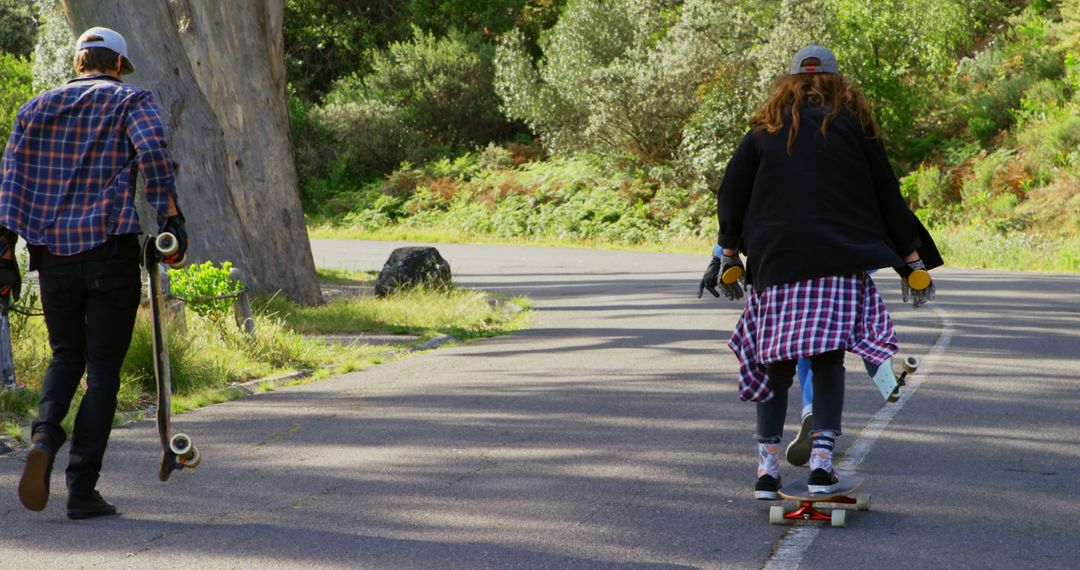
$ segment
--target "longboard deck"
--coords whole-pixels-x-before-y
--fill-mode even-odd
[[[864,362],[867,372],[873,380],[880,392],[883,398],[888,401],[893,399],[898,392],[899,384],[893,368],[892,357],[881,364],[876,366],[867,362]]]
[[[840,479],[840,487],[833,492],[825,494],[818,494],[810,493],[807,479],[802,479],[790,484],[785,483],[779,491],[779,495],[785,499],[812,502],[827,502],[849,495],[861,487],[865,481],[864,477],[859,475],[850,475]]]
[[[157,397],[156,423],[162,449],[162,456],[159,468],[159,479],[166,482],[173,471],[181,468],[175,453],[170,449],[171,381],[168,350],[165,334],[163,318],[163,300],[159,260],[159,254],[155,248],[153,239],[148,239],[144,247],[143,260],[149,279],[149,295],[152,330],[152,340],[154,352],[154,369]]]

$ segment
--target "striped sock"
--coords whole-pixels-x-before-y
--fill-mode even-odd
[[[834,431],[816,431],[811,434],[812,444],[812,449],[809,464],[810,470],[823,469],[830,473],[834,471],[832,459],[836,436]]]
[[[780,479],[779,470],[779,443],[758,443],[759,461],[757,472],[758,477],[769,475],[776,479]]]

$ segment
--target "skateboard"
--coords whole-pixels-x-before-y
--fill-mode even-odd
[[[156,239],[148,239],[144,247],[143,260],[149,279],[149,292],[154,360],[154,370],[157,394],[156,423],[162,449],[162,455],[159,471],[159,479],[166,482],[174,471],[186,468],[193,469],[201,462],[201,455],[188,435],[181,433],[172,434],[170,422],[171,408],[171,386],[168,349],[163,320],[164,295],[162,291],[160,267],[162,260],[175,253],[179,248],[174,235],[162,232]]]
[[[7,390],[12,390],[16,388],[16,378],[14,365],[9,315],[9,311],[11,298],[9,290],[0,292],[0,388]]]
[[[901,371],[898,377],[893,366],[892,357],[880,365],[874,365],[868,362],[864,361],[865,368],[887,402],[896,402],[899,398],[900,388],[905,385],[907,378],[916,372],[920,364],[919,358],[913,356],[907,356],[901,362]]]
[[[801,520],[827,521],[834,527],[846,527],[847,509],[832,509],[828,513],[816,508],[816,503],[831,503],[855,505],[856,510],[865,511],[870,510],[870,495],[863,493],[852,496],[851,494],[862,486],[865,480],[862,476],[851,475],[841,479],[839,488],[832,493],[820,494],[809,493],[806,479],[781,488],[778,493],[783,498],[797,502],[797,507],[791,510],[779,505],[770,507],[769,518],[771,524],[783,524]]]

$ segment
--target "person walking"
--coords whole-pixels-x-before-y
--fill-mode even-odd
[[[182,258],[188,242],[184,219],[178,207],[172,159],[166,148],[165,131],[156,101],[149,91],[123,83],[122,77],[134,71],[123,36],[110,29],[95,26],[78,37],[74,65],[77,77],[61,86],[39,94],[19,109],[0,167],[0,292],[8,288],[17,300],[21,283],[13,249],[20,235],[27,243],[30,270],[39,272],[40,294],[52,355],[42,382],[38,415],[32,426],[31,445],[17,493],[23,505],[33,511],[43,511],[49,498],[51,473],[56,452],[67,439],[62,424],[85,371],[87,387],[75,417],[67,471],[67,517],[77,519],[116,514],[116,509],[96,489],[116,407],[120,369],[128,349],[141,296],[139,224],[135,206],[136,172],[144,179],[144,196],[157,212],[158,231],[170,231],[179,237]]]
[[[779,451],[792,381],[799,357],[809,359],[813,385],[809,490],[825,494],[838,488],[839,479],[832,462],[837,437],[841,436],[845,378],[844,357],[846,350],[878,365],[897,352],[897,339],[891,319],[868,270],[892,266],[900,274],[903,297],[917,307],[935,298],[936,289],[926,270],[942,265],[940,255],[901,195],[868,102],[862,92],[839,72],[834,53],[819,44],[800,49],[792,60],[789,74],[778,78],[763,106],[750,118],[751,126],[731,158],[718,193],[719,239],[699,288],[738,301],[747,290],[745,307],[728,343],[740,364],[739,398],[756,403],[758,464],[755,498],[776,500],[781,484]],[[724,283],[719,277],[732,268],[744,269],[743,282]]]

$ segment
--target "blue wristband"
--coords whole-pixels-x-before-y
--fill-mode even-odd
[[[717,244],[718,245],[714,245],[713,252],[713,256],[718,258],[722,258],[724,256],[723,249],[724,249],[721,245]]]

